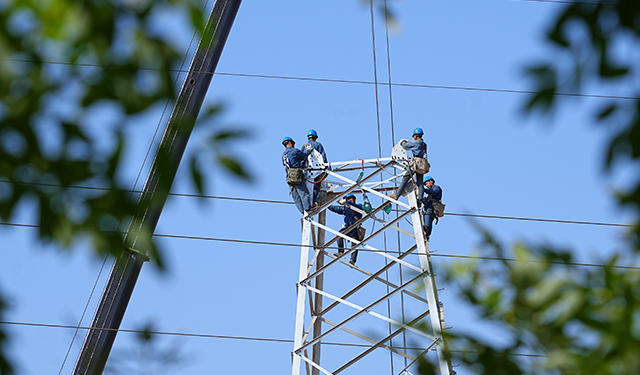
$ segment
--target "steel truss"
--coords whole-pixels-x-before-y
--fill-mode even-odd
[[[401,198],[393,199],[384,192],[393,192],[395,182],[404,175],[407,159],[394,148],[394,157],[323,164],[317,161],[310,163],[310,176],[315,177],[320,173],[326,173],[327,177],[323,183],[323,197],[318,206],[305,215],[302,220],[302,239],[294,342],[292,375],[300,375],[304,364],[307,375],[350,373],[363,373],[357,367],[367,361],[381,366],[400,363],[393,371],[397,374],[408,374],[420,358],[433,350],[437,351],[438,371],[444,375],[456,374],[444,354],[445,344],[442,335],[445,329],[442,305],[439,301],[427,243],[424,234],[416,189],[411,189],[406,195],[408,202]],[[349,193],[363,193],[381,202],[368,213],[360,211],[364,217],[342,232],[326,224],[328,207]],[[398,247],[404,241],[408,249],[383,250],[379,245],[384,238],[386,248],[386,234],[398,233]],[[368,224],[373,224],[372,232],[359,241],[347,236],[353,229]],[[334,248],[339,237],[346,240],[345,252],[339,255]],[[362,250],[356,266],[347,261],[350,254],[358,249]],[[382,211],[390,204],[396,207],[396,214],[385,219]],[[320,349],[333,352],[320,361]],[[394,303],[396,314],[384,312],[384,307],[389,308]],[[412,316],[406,316],[405,306],[413,306]],[[399,281],[388,279],[389,274],[399,275]],[[380,258],[372,271],[367,269],[377,260],[371,258]],[[408,350],[408,340],[414,348]],[[325,301],[329,302],[328,307],[322,307]],[[403,345],[396,344],[401,337]],[[352,176],[360,171],[358,178]]]

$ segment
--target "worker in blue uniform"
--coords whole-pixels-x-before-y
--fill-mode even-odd
[[[424,132],[420,127],[414,129],[412,136],[414,141],[402,141],[401,146],[408,151],[407,152],[408,156],[413,158],[416,157],[427,159],[427,144],[422,140]],[[403,194],[407,184],[414,174],[407,165],[406,174],[402,179],[398,189],[390,196],[395,200]],[[415,173],[416,186],[418,187],[418,197],[422,197],[423,193],[423,186],[422,182],[423,176],[422,174]]]
[[[322,156],[325,163],[328,162],[327,156],[324,149],[323,145],[319,142],[317,142],[318,136],[317,131],[313,129],[310,129],[307,135],[308,141],[304,146],[302,150],[305,154],[305,155],[309,155],[314,149],[319,152]]]
[[[285,167],[290,194],[296,206],[301,213],[303,213],[311,208],[311,199],[306,184],[306,179],[304,178],[303,171],[298,170],[294,171],[293,169],[302,169],[306,167],[306,158],[303,152],[294,147],[295,143],[293,139],[289,137],[285,137],[282,142],[285,148],[282,157],[282,162]],[[302,176],[300,183],[294,183],[290,182],[290,174],[293,175],[294,173]]]
[[[308,141],[303,147],[302,151],[305,155],[309,155],[314,150],[318,151],[322,156],[325,163],[329,162],[328,161],[323,145],[319,142],[317,142],[318,135],[315,129],[310,129],[307,135]],[[320,192],[321,182],[326,175],[322,174],[315,178],[314,183],[314,187],[313,192],[312,201],[315,206],[320,197]]]
[[[362,240],[358,235],[358,228],[356,228],[347,233],[344,231],[346,230],[357,221],[363,217],[361,213],[351,209],[351,207],[355,207],[361,210],[363,209],[361,204],[356,204],[356,198],[354,194],[348,194],[345,198],[344,205],[333,205],[328,207],[329,210],[344,216],[344,223],[340,232],[345,234],[348,236],[357,240]],[[337,256],[345,252],[344,245],[344,239],[340,236],[338,240],[338,253],[333,254]],[[355,250],[351,255],[350,264],[355,265],[357,258],[357,250]]]
[[[426,176],[424,180],[424,192],[426,196],[421,198],[423,205],[422,211],[423,217],[423,223],[427,241],[428,241],[432,232],[432,224],[436,216],[433,206],[433,201],[441,202],[442,196],[442,191],[441,187],[435,184],[434,178],[430,176]]]

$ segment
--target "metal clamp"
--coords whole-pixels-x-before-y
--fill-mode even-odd
[[[144,253],[140,251],[130,247],[125,247],[125,249],[134,255],[138,255],[143,258],[144,261],[146,262],[150,261],[150,257],[148,256]]]

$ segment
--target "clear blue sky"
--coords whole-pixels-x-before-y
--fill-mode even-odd
[[[424,129],[433,175],[443,190],[448,212],[621,223],[630,220],[613,204],[611,184],[601,179],[605,132],[590,122],[593,105],[600,99],[564,99],[566,106],[552,118],[524,117],[520,109],[527,97],[523,94],[436,88],[394,86],[393,91],[394,139],[408,138],[416,125]],[[284,339],[292,339],[299,258],[298,248],[209,241],[160,238],[170,267],[166,275],[145,264],[121,328],[138,329],[149,321],[160,331]],[[218,75],[213,80],[206,102],[226,105],[218,125],[249,127],[253,136],[235,143],[231,149],[248,164],[256,182],[247,185],[213,167],[208,193],[221,196],[289,201],[280,159],[283,136],[291,136],[301,145],[309,128],[316,129],[331,161],[378,157],[378,129],[374,86],[369,84],[322,82]],[[390,35],[391,76],[394,83],[455,87],[524,90],[533,88],[523,75],[523,66],[552,56],[555,51],[545,46],[543,29],[563,5],[507,0],[415,1],[392,2],[401,27]],[[276,1],[246,1],[242,4],[218,67],[218,72],[373,82],[372,34],[368,6],[358,0]],[[102,264],[87,244],[79,243],[70,254],[36,242],[34,229],[1,228],[3,255],[0,265],[0,288],[10,302],[8,321],[71,325],[78,324]],[[294,243],[300,242],[300,216],[294,205],[171,197],[161,219],[156,233],[221,238]],[[149,374],[247,373],[287,374],[290,370],[292,344],[238,340],[165,336],[156,338],[159,348],[178,346],[187,363]],[[600,256],[622,246],[624,230],[608,227],[486,219],[478,220],[504,241],[548,242],[574,249],[577,260],[597,262]],[[71,329],[5,326],[12,338],[10,352],[21,375],[58,374],[74,333]],[[480,237],[465,218],[448,215],[435,227],[430,246],[441,254],[471,255]],[[162,112],[157,109],[128,126],[129,144],[125,173],[132,186]],[[470,311],[455,298],[453,289],[441,292],[447,322],[456,331],[490,335],[491,326],[480,324]],[[380,125],[383,156],[389,156],[392,142],[389,92],[387,86],[379,86]],[[158,15],[181,49],[186,50],[192,32],[168,10]],[[384,21],[377,12],[375,28],[379,82],[388,82]],[[131,355],[136,344],[131,333],[120,333],[112,354],[121,359]],[[111,265],[108,261],[81,325],[88,326]],[[62,373],[70,374],[85,333],[80,331]],[[173,191],[192,193],[185,170],[181,170]],[[100,133],[110,120],[107,112],[90,124]],[[14,222],[33,223],[33,215],[24,209]],[[367,373],[390,373],[382,367],[370,367]],[[363,252],[358,263],[365,267],[371,256]],[[340,217],[329,216],[329,224],[338,229]],[[450,260],[434,257],[436,268]],[[195,136],[189,148],[194,149],[202,140]]]

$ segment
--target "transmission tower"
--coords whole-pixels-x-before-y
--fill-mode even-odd
[[[390,367],[393,374],[415,374],[416,364],[421,357],[437,355],[438,366],[434,369],[444,375],[455,374],[445,354],[443,307],[439,300],[428,247],[423,230],[416,189],[410,189],[405,198],[393,199],[386,194],[393,191],[395,183],[403,176],[408,160],[405,150],[396,145],[390,158],[324,163],[315,151],[310,157],[309,173],[312,180],[323,172],[327,177],[322,183],[323,197],[318,206],[302,218],[302,240],[297,299],[292,375],[307,374],[359,374],[371,369]],[[381,201],[361,212],[363,218],[342,232],[326,224],[328,207],[335,204],[348,193],[361,194],[365,201]],[[344,235],[360,225],[369,232],[359,241]],[[346,243],[344,255],[336,253],[336,242],[341,236]],[[360,250],[358,260],[354,266],[348,262],[351,252]],[[387,247],[387,242],[394,242],[392,247]]]

